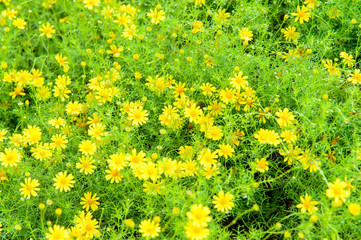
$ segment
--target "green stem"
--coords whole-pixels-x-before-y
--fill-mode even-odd
[[[250,212],[254,211],[252,207],[251,209],[246,210],[237,216],[233,221],[223,228],[223,230],[226,230],[231,226],[235,224],[236,224],[237,220],[243,216],[244,215]]]

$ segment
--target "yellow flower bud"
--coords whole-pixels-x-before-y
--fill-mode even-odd
[[[174,215],[178,215],[180,212],[180,208],[176,207],[175,206],[172,210],[172,212]]]

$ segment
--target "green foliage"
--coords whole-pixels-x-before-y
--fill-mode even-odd
[[[57,226],[65,227],[60,232],[71,234],[74,239],[134,239],[147,238],[144,220],[151,219],[155,233],[148,236],[164,239],[280,239],[289,237],[293,239],[355,239],[361,237],[359,206],[360,202],[360,110],[360,35],[361,27],[360,0],[304,1],[189,0],[169,1],[132,0],[122,2],[114,0],[36,0],[30,1],[0,0],[0,63],[0,224],[0,239],[51,239]],[[198,238],[186,225],[197,221],[190,216],[194,207],[213,219],[196,227],[209,232]],[[223,212],[215,203],[221,191],[233,195],[230,207]],[[68,192],[62,189],[58,174],[66,171],[75,181]],[[86,210],[83,198],[90,192],[97,195],[99,206]],[[86,175],[80,161],[87,157],[93,158],[95,169]],[[309,21],[296,21],[297,9],[308,6]],[[37,189],[24,194],[24,184],[30,178],[38,181]],[[207,150],[216,156],[210,165],[202,162]],[[292,26],[299,35],[285,37]],[[207,83],[215,87],[213,92],[204,90]],[[287,159],[292,148],[295,152],[292,161]],[[165,13],[154,18],[150,15],[156,11]],[[48,22],[50,38],[43,30]],[[91,230],[84,230],[90,223],[96,223]],[[118,155],[118,168],[112,167]],[[77,231],[86,236],[76,238]],[[60,117],[64,122],[56,123]]]

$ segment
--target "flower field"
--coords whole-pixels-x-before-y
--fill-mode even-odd
[[[0,239],[47,239],[51,240],[74,239],[188,239],[192,240],[213,239],[221,240],[236,239],[361,239],[361,71],[361,0],[180,0],[175,1],[127,0],[0,0]]]

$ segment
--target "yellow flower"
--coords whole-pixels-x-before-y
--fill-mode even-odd
[[[144,162],[146,154],[142,151],[140,151],[137,155],[137,150],[135,149],[133,149],[131,154],[126,154],[126,159],[128,162],[130,166],[130,167],[135,168],[139,166],[142,162]]]
[[[215,18],[216,22],[220,23],[221,24],[225,23],[227,22],[229,17],[230,17],[230,13],[226,12],[226,9],[221,9],[221,8],[217,11],[219,12],[215,14]]]
[[[285,141],[287,143],[292,143],[296,141],[297,140],[297,136],[294,132],[289,130],[286,130],[282,132],[280,136],[282,137],[283,141]]]
[[[201,111],[200,107],[195,104],[191,104],[189,107],[185,108],[184,113],[184,115],[188,118],[190,122],[193,122],[197,123],[198,118],[203,114],[202,109]]]
[[[224,194],[224,191],[219,191],[218,194],[218,196],[213,196],[214,201],[213,199],[212,203],[216,206],[213,207],[216,208],[218,212],[219,211],[223,212],[228,211],[232,209],[234,205],[233,201],[232,201],[234,197],[231,193],[227,192],[228,193]]]
[[[234,152],[235,152],[231,145],[229,144],[221,144],[220,146],[219,144],[219,149],[217,150],[216,151],[221,158],[222,155],[225,159],[232,158]]]
[[[101,123],[95,123],[90,126],[88,130],[88,135],[98,140],[100,140],[102,136],[104,136],[108,134],[104,132],[106,126]]]
[[[66,143],[68,143],[68,141],[66,137],[66,136],[59,134],[55,134],[57,135],[53,135],[51,139],[53,142],[51,143],[51,147],[54,148],[61,149],[65,149],[66,147]]]
[[[59,172],[52,180],[56,182],[53,184],[58,191],[58,188],[60,192],[64,191],[65,192],[69,191],[74,185],[73,185],[75,182],[74,178],[72,174],[67,174],[67,171],[63,172]]]
[[[175,97],[177,97],[181,95],[184,95],[186,90],[188,89],[186,88],[185,87],[185,83],[184,83],[178,82],[180,83],[175,83],[174,85],[174,89],[175,89],[173,93]]]
[[[83,156],[78,160],[81,162],[77,163],[76,164],[76,168],[78,168],[80,169],[80,173],[84,172],[86,174],[84,175],[92,174],[96,168],[96,166],[92,164],[95,162],[95,161],[92,156]]]
[[[203,169],[203,173],[202,173],[206,178],[207,179],[209,180],[211,177],[215,176],[220,173],[219,171],[219,167],[216,165],[212,166],[207,166]]]
[[[296,23],[299,19],[299,21],[302,25],[304,21],[307,22],[308,22],[310,17],[311,17],[311,15],[308,8],[304,6],[302,6],[302,10],[298,5],[297,7],[297,13],[291,13],[293,14],[291,15],[296,17],[295,21]]]
[[[207,148],[203,148],[198,157],[198,159],[201,165],[206,166],[211,166],[216,164],[217,162],[216,158],[218,158],[217,153],[218,152],[211,152],[211,150]]]
[[[79,145],[79,151],[83,154],[88,155],[92,155],[96,152],[97,148],[96,144],[94,143],[90,140],[86,140],[82,141]]]
[[[125,220],[125,224],[127,227],[134,228],[135,226],[135,224],[133,220],[131,219],[127,219]]]
[[[302,165],[303,165],[303,169],[306,170],[309,168],[310,172],[315,172],[319,170],[319,166],[321,166],[321,162],[317,161],[317,159],[315,155],[313,153],[312,156],[309,152],[309,150],[305,150],[307,151],[302,152],[300,156],[298,158]]]
[[[204,226],[204,227],[208,225],[208,222],[210,222],[212,218],[209,216],[210,212],[210,210],[209,208],[204,206],[201,204],[198,205],[194,204],[193,206],[192,204],[190,211],[186,213],[187,216],[189,220],[195,223],[200,226]]]
[[[67,57],[63,57],[62,54],[57,54],[55,57],[55,59],[58,63],[59,65],[64,67],[65,66],[68,64],[67,59]]]
[[[290,143],[288,146],[288,147],[281,150],[278,152],[283,156],[285,156],[284,161],[288,163],[288,165],[292,165],[298,158],[299,160],[299,156],[301,153],[301,149],[297,146],[293,147]]]
[[[73,102],[69,102],[66,106],[66,111],[68,115],[78,115],[82,112],[83,108],[83,105],[77,101]]]
[[[269,164],[265,158],[261,158],[260,160],[258,159],[256,159],[256,170],[262,173],[266,171],[268,171],[269,167],[268,166]]]
[[[355,69],[354,74],[351,73],[349,78],[347,78],[347,80],[354,84],[361,84],[361,74],[359,69]]]
[[[290,41],[298,39],[300,35],[299,32],[296,32],[296,28],[294,27],[287,27],[286,29],[282,29],[281,31],[284,35],[284,36],[288,42],[289,41]]]
[[[85,5],[84,7],[90,10],[93,10],[94,7],[99,6],[100,2],[100,0],[83,0],[84,5]]]
[[[81,198],[81,203],[79,203],[83,205],[82,209],[84,207],[87,212],[89,209],[90,208],[94,211],[98,209],[98,205],[101,204],[96,200],[99,200],[99,198],[96,193],[92,196],[92,192],[88,192],[83,195],[85,196]]]
[[[197,162],[193,160],[189,160],[184,163],[183,162],[184,172],[184,176],[195,176],[193,175],[198,174],[198,169]]]
[[[83,219],[82,219],[78,225],[80,229],[80,231],[82,235],[86,239],[92,239],[97,232],[98,232],[97,228],[99,228],[98,221],[95,219],[91,219],[91,217],[87,217]]]
[[[46,238],[49,240],[62,240],[69,239],[69,234],[68,230],[63,227],[64,226],[54,225],[53,227],[49,227],[49,233],[46,233]]]
[[[26,142],[30,144],[35,144],[39,142],[40,142],[41,138],[41,130],[38,126],[34,125],[34,126],[29,125],[23,132],[23,134],[25,141]]]
[[[55,84],[59,87],[65,87],[70,84],[71,84],[71,80],[69,76],[63,75],[58,75],[58,76],[55,80]]]
[[[223,101],[225,104],[232,103],[236,102],[236,97],[238,90],[226,88],[219,91],[219,96],[222,102]]]
[[[340,15],[341,11],[337,9],[333,8],[328,11],[328,15],[330,19],[338,18]]]
[[[155,222],[150,219],[146,219],[148,220],[143,220],[139,226],[139,232],[143,234],[141,235],[146,238],[154,238],[158,236],[159,236],[159,231],[160,233],[161,229],[159,226],[159,223]]]
[[[202,94],[206,96],[211,96],[214,94],[212,93],[216,91],[216,88],[211,84],[207,82],[207,83],[201,85],[200,88],[202,90]]]
[[[48,38],[52,38],[52,33],[53,35],[56,31],[54,30],[54,26],[49,23],[45,24],[47,25],[43,24],[39,29],[41,32],[40,36],[46,36]]]
[[[206,0],[195,0],[195,6],[203,7],[201,6],[204,5],[205,5]]]
[[[187,223],[187,224],[185,227],[186,234],[188,239],[193,240],[201,240],[207,238],[210,232],[209,229],[205,228],[204,227],[197,224],[196,222],[191,221]]]
[[[361,208],[359,204],[355,203],[353,203],[348,206],[349,212],[353,215],[359,215],[360,213]]]
[[[121,14],[117,14],[116,16],[116,20],[113,20],[114,23],[118,23],[120,25],[126,26],[132,22],[131,17],[129,16],[125,13]]]
[[[313,9],[315,6],[317,2],[318,4],[318,1],[316,0],[305,0],[304,4],[308,4],[307,5],[308,8]]]
[[[30,177],[25,179],[25,183],[21,183],[19,184],[23,187],[20,190],[22,196],[23,196],[29,199],[32,196],[36,197],[39,194],[35,191],[39,191],[41,189],[37,188],[40,185],[37,179],[31,179]]]
[[[254,134],[254,137],[262,144],[270,144],[276,146],[280,143],[279,134],[272,130],[263,129],[261,128],[258,132]]]
[[[23,96],[27,95],[23,92],[24,88],[21,86],[19,85],[15,87],[14,91],[9,93],[9,96],[12,96],[13,99],[17,97],[18,96]]]
[[[248,79],[248,76],[243,76],[243,72],[241,70],[238,74],[234,74],[234,78],[232,78],[230,79],[231,83],[232,86],[237,89],[246,88],[244,87],[248,86],[248,81],[245,79]]]
[[[135,176],[141,179],[146,180],[151,179],[154,181],[156,181],[159,177],[159,173],[157,165],[150,161],[148,162],[142,162],[138,167],[133,169],[136,173],[135,172]]]
[[[110,181],[112,183],[117,182],[115,183],[119,183],[123,177],[120,173],[120,171],[116,169],[109,169],[108,171],[108,169],[104,171],[109,174],[105,176],[106,180]]]
[[[283,110],[279,109],[278,112],[275,113],[276,116],[280,118],[277,119],[277,123],[278,123],[280,127],[284,127],[293,124],[293,123],[295,120],[295,118],[291,111],[290,113],[287,107]]]
[[[27,22],[20,18],[16,18],[12,23],[14,26],[20,29],[25,29],[25,24],[26,26]]]
[[[147,117],[149,114],[147,110],[143,109],[143,106],[139,106],[141,107],[135,107],[130,109],[130,114],[129,112],[128,118],[132,123],[132,125],[136,126],[140,126],[144,124],[148,121],[148,117]]]
[[[126,166],[125,155],[122,153],[116,153],[111,155],[110,154],[110,159],[107,160],[109,167],[109,168],[114,169],[121,170]]]
[[[61,215],[62,213],[62,209],[58,208],[55,210],[55,214],[57,215]]]
[[[157,8],[153,9],[155,10],[150,10],[150,13],[147,13],[147,16],[151,18],[151,23],[154,24],[159,24],[160,22],[165,20],[165,12],[162,10],[159,11],[159,13]]]
[[[344,202],[345,202],[347,197],[350,195],[350,191],[348,189],[347,191],[347,186],[346,182],[340,181],[339,179],[335,179],[337,180],[333,183],[329,183],[329,189],[326,190],[326,196],[329,198],[334,198],[334,203],[337,205],[341,206],[343,201]]]
[[[54,119],[49,120],[49,124],[54,127],[58,129],[61,127],[59,126],[65,126],[66,122],[63,118],[59,117],[60,118]]]
[[[222,114],[223,111],[225,107],[225,104],[224,104],[220,102],[217,102],[216,100],[211,102],[207,109],[211,111],[210,113],[212,116],[216,116]]]
[[[50,148],[51,148],[49,143],[44,143],[46,144],[40,143],[42,144],[38,144],[36,147],[32,147],[30,151],[32,152],[32,156],[37,159],[42,161],[43,160],[47,160],[52,156],[52,152]]]
[[[215,141],[220,140],[223,136],[222,129],[220,127],[216,126],[212,126],[212,127],[207,128],[205,133],[205,137],[209,139],[211,139]]]
[[[8,132],[8,130],[2,129],[0,129],[0,142],[2,142],[7,138],[5,136]]]
[[[136,26],[134,25],[129,26],[131,27],[127,26],[126,26],[122,34],[123,37],[127,39],[132,40],[135,35],[136,37]]]
[[[327,69],[329,73],[330,77],[332,75],[339,76],[341,75],[341,71],[337,68],[336,69],[337,63],[335,63],[333,64],[332,60],[323,60],[322,62]]]
[[[117,46],[113,44],[113,45],[110,46],[110,50],[107,50],[108,55],[109,54],[113,54],[113,56],[117,58],[120,57],[120,53],[124,51],[124,47],[122,47],[122,46],[118,48]]]
[[[311,201],[311,196],[309,196],[306,192],[305,197],[301,196],[300,195],[300,199],[302,203],[297,205],[296,207],[299,208],[301,208],[301,212],[304,213],[307,211],[312,214],[313,213],[319,209],[316,207],[315,206],[319,203],[316,201]]]
[[[253,40],[252,36],[253,36],[252,30],[251,32],[248,28],[242,28],[242,30],[239,30],[239,34],[242,40],[244,40],[243,45],[246,46],[248,45],[248,42]]]
[[[345,52],[341,52],[340,55],[340,56],[342,59],[342,63],[346,64],[349,67],[353,67],[354,65],[355,59],[353,59],[353,57],[350,53],[350,55]]]
[[[102,121],[102,117],[97,115],[99,114],[95,112],[96,113],[93,113],[92,117],[88,117],[89,122],[88,120],[87,123],[87,124],[91,125],[99,123]]]
[[[7,148],[4,150],[5,151],[0,153],[0,162],[2,162],[1,166],[9,167],[7,166],[14,167],[18,165],[16,164],[20,162],[22,157],[18,149],[14,148]]]

